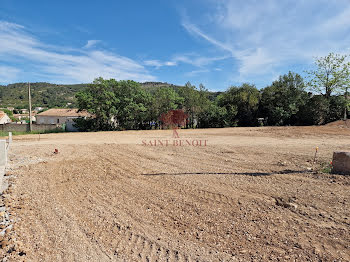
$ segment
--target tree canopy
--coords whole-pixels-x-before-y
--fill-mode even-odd
[[[301,107],[306,103],[307,95],[305,91],[305,87],[303,79],[300,75],[295,73],[290,72],[287,74],[279,77],[279,79],[273,82],[271,86],[264,88],[261,93],[260,110],[259,114],[263,117],[267,118],[268,124],[273,125],[280,125],[293,124],[298,123],[298,113]]]
[[[324,95],[328,100],[333,93],[339,93],[344,91],[349,86],[350,82],[350,64],[347,60],[348,57],[349,56],[331,53],[324,57],[316,58],[315,61],[316,69],[314,70],[307,71],[309,77],[308,86],[314,91]]]

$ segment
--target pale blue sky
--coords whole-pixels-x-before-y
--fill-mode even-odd
[[[231,0],[184,0],[94,1],[66,0],[54,1],[0,0],[0,84],[18,82],[88,83],[98,76],[107,78],[130,79],[137,81],[162,81],[181,85],[189,81],[194,84],[203,83],[209,90],[224,90],[231,85],[237,85],[243,82],[255,83],[258,88],[265,87],[282,74],[292,71],[302,74],[305,69],[310,69],[314,56],[324,56],[330,52],[350,53],[350,0],[340,0],[251,1]]]

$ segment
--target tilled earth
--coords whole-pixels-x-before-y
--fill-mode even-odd
[[[172,130],[50,134],[23,136],[15,137],[10,153],[10,163],[7,173],[10,183],[1,200],[5,206],[12,224],[1,238],[0,257],[8,261],[270,261],[350,261],[350,176],[326,174],[334,150],[350,150],[350,129],[326,126],[320,127],[241,128],[194,130],[178,130],[179,138],[173,138]],[[174,140],[183,139],[183,146],[174,146]],[[314,163],[315,147],[319,149]],[[198,140],[205,141],[199,146]],[[166,147],[164,140],[169,140]],[[54,154],[55,148],[60,153]]]

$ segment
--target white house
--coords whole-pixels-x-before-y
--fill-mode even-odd
[[[13,117],[17,119],[17,120],[21,122],[23,120],[29,120],[29,114],[14,114]],[[31,118],[32,122],[35,122],[36,120],[36,118],[35,113],[32,113],[32,117]]]
[[[69,131],[77,131],[77,128],[74,127],[74,123],[75,125],[74,119],[81,118],[85,118],[91,115],[88,112],[84,111],[78,112],[78,109],[50,109],[48,110],[43,112],[36,115],[36,124],[52,124],[61,125],[65,124],[66,126],[66,130]]]
[[[11,120],[8,116],[7,114],[2,111],[0,111],[0,124],[6,124],[10,122],[11,122]]]
[[[37,112],[39,112],[45,109],[44,107],[35,107],[34,111]]]

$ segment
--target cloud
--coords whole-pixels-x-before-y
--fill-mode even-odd
[[[186,53],[184,54],[180,54],[174,55],[170,61],[167,61],[163,62],[159,60],[148,60],[144,61],[144,64],[148,66],[152,66],[158,68],[166,66],[176,66],[180,64],[180,63],[189,64],[196,67],[204,67],[214,62],[224,60],[230,57],[226,55],[222,56],[212,56],[214,57],[201,56],[195,53]]]
[[[0,77],[1,81],[0,83],[7,83],[15,81],[20,71],[19,69],[9,66],[0,66]]]
[[[165,65],[168,66],[176,66],[177,64],[177,63],[173,61],[172,61],[165,62]]]
[[[88,49],[93,47],[97,45],[100,41],[101,40],[88,40],[86,46],[85,44],[84,48]]]
[[[247,0],[222,0],[208,2],[212,4],[208,9],[208,13],[204,13],[199,16],[191,17],[196,24],[190,21],[188,17],[184,17],[182,25],[189,34],[210,44],[218,51],[231,56],[238,66],[236,77],[243,79],[264,75],[276,76],[276,72],[294,65],[311,63],[315,56],[323,56],[330,52],[345,53],[350,45],[349,25],[350,9],[350,2],[342,0],[336,1],[316,0],[302,1],[289,1],[267,0],[263,1]],[[210,16],[210,25],[207,21]]]
[[[74,83],[91,82],[97,77],[124,79],[132,79],[136,81],[154,81],[157,79],[147,71],[142,65],[131,59],[105,50],[94,50],[93,45],[97,42],[88,42],[89,49],[64,48],[57,46],[47,45],[28,32],[23,26],[3,21],[0,21],[0,59],[5,62],[21,64],[21,67],[16,67],[16,72],[12,70],[12,75],[18,74],[23,70],[30,73],[38,77],[38,81],[46,81],[64,83]],[[10,81],[16,81],[20,80],[18,77]]]
[[[172,61],[161,62],[160,60],[146,60],[145,62],[144,60],[144,64],[147,66],[150,66],[158,68],[165,66],[176,66],[177,64],[176,62]]]
[[[333,17],[327,20],[323,23],[321,25],[319,28],[319,32],[321,33],[326,31],[327,32],[332,34],[346,30],[350,29],[349,28],[350,7],[350,6],[347,6],[349,7],[343,9],[343,10]]]
[[[207,73],[211,71],[208,69],[201,69],[199,70],[194,70],[185,74],[186,76],[191,77],[204,73]]]
[[[178,63],[180,62],[192,65],[198,67],[203,67],[209,65],[214,62],[224,60],[230,57],[231,56],[226,55],[220,56],[215,56],[211,57],[207,56],[202,56],[195,53],[190,53],[192,54],[187,54],[175,55],[172,60]]]
[[[223,43],[204,33],[196,26],[195,25],[188,22],[183,22],[182,24],[183,26],[190,34],[199,36],[200,37],[206,40],[212,44],[216,46],[233,54],[235,52],[233,48],[228,44]]]

